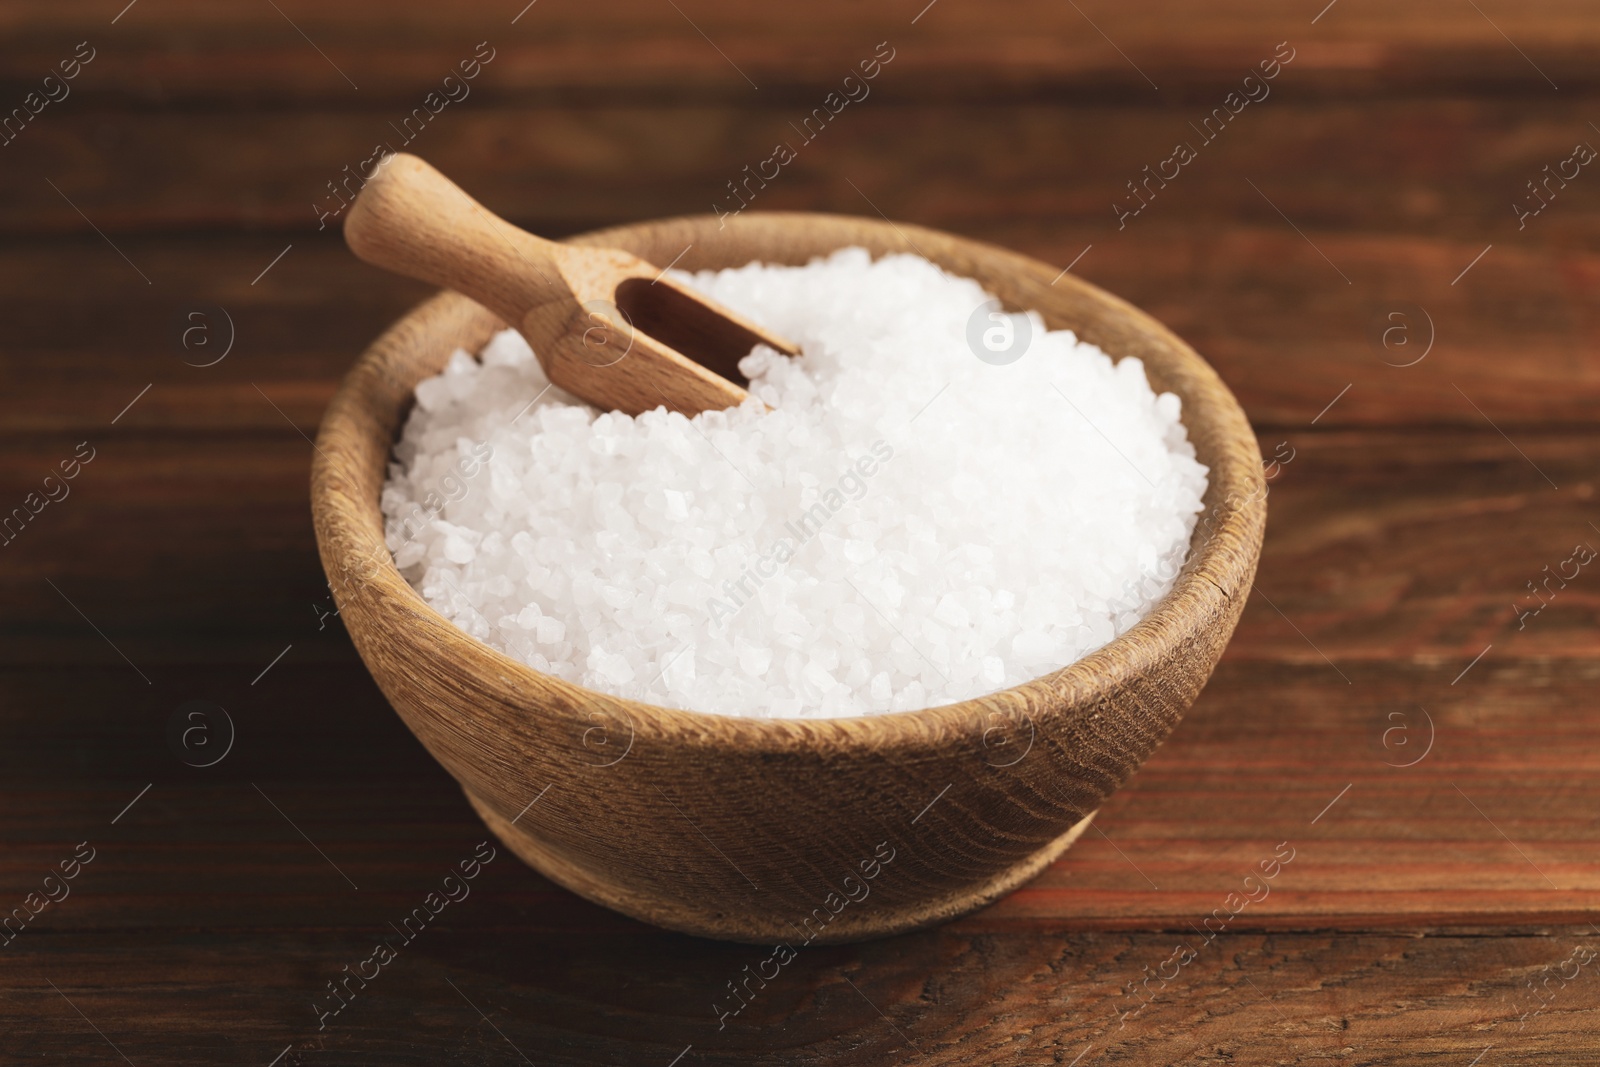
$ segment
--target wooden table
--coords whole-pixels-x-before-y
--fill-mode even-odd
[[[1600,14],[1580,0],[1185,4],[821,0],[795,8],[697,0],[473,5],[381,3],[12,0],[1,13],[0,104],[18,107],[64,59],[94,57],[0,148],[1,507],[32,506],[62,461],[94,456],[4,544],[0,893],[29,920],[0,948],[0,1061],[159,1064],[1234,1063],[1567,1064],[1600,1056],[1600,876],[1599,575],[1546,582],[1597,529],[1600,176],[1585,166],[1535,204],[1527,187],[1600,136]],[[1195,344],[1235,388],[1277,465],[1257,590],[1218,673],[1183,724],[1077,845],[1037,881],[978,915],[911,937],[807,952],[720,1030],[713,1006],[758,953],[642,927],[561,892],[506,854],[324,1028],[312,1003],[486,836],[462,796],[385,705],[330,611],[307,511],[308,434],[355,353],[425,291],[357,264],[339,243],[328,186],[398,131],[460,61],[493,51],[464,98],[412,123],[412,145],[517,223],[547,234],[725,205],[726,184],[789,140],[798,152],[751,207],[884,214],[994,241],[1057,263],[1147,308]],[[870,89],[802,145],[795,128],[882,41],[895,52]],[[1196,129],[1282,41],[1294,58],[1210,140]],[[1182,140],[1197,156],[1136,201],[1130,187]],[[1291,855],[1265,897],[1239,904],[1243,876],[1272,855]]]

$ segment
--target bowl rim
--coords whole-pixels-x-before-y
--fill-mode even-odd
[[[695,231],[790,225],[872,231],[882,248],[868,248],[874,259],[899,251],[921,254],[912,236],[999,259],[1038,292],[1064,291],[1121,319],[1177,360],[1190,387],[1180,394],[1186,435],[1194,445],[1196,416],[1213,425],[1216,456],[1196,455],[1209,468],[1207,489],[1181,572],[1163,598],[1132,628],[1072,663],[1026,682],[967,699],[912,710],[812,718],[757,717],[672,707],[610,694],[546,674],[471,636],[433,608],[401,574],[386,543],[379,493],[361,501],[347,490],[362,478],[346,437],[372,429],[371,403],[359,394],[362,375],[382,375],[385,359],[441,316],[490,312],[460,294],[442,290],[411,308],[370,343],[344,378],[325,411],[312,459],[311,500],[319,549],[342,614],[351,605],[363,624],[371,610],[397,611],[407,618],[400,630],[419,654],[447,646],[475,673],[498,676],[499,685],[519,695],[522,713],[533,721],[550,712],[572,720],[589,708],[626,718],[631,741],[647,735],[710,748],[731,742],[771,752],[809,751],[825,741],[837,752],[862,746],[911,754],[926,750],[929,736],[987,736],[999,707],[1033,722],[1045,714],[1093,715],[1110,705],[1115,691],[1174,656],[1199,627],[1221,615],[1231,598],[1249,591],[1264,529],[1266,489],[1256,437],[1237,401],[1205,359],[1162,323],[1123,299],[1041,261],[994,245],[909,223],[827,213],[748,211],[730,221],[715,215],[678,216],[587,231],[564,239],[581,245],[626,245],[656,227]],[[354,585],[334,578],[357,553],[376,568]],[[403,425],[407,388],[383,453],[385,472]],[[958,274],[936,254],[925,257]],[[1134,353],[1107,352],[1116,362]],[[1200,541],[1202,524],[1212,528]]]

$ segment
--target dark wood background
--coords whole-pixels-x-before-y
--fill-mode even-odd
[[[1589,0],[1283,0],[873,3],[741,4],[709,0],[463,4],[285,0],[9,0],[0,11],[0,108],[14,108],[85,40],[96,58],[0,152],[0,510],[16,507],[84,440],[96,458],[0,552],[0,912],[18,906],[84,840],[96,858],[0,952],[0,1062],[156,1063],[768,1064],[1579,1063],[1600,1057],[1600,928],[1598,575],[1585,568],[1535,617],[1529,589],[1600,533],[1594,483],[1600,452],[1600,176],[1587,167],[1519,230],[1512,204],[1580,142],[1600,143],[1600,15]],[[385,706],[328,607],[308,516],[308,440],[337,381],[366,342],[425,292],[355,262],[311,205],[483,40],[496,57],[411,146],[514,221],[545,234],[706,210],[883,40],[896,58],[760,196],[755,207],[889,215],[1000,243],[1064,266],[1154,312],[1210,358],[1247,407],[1266,453],[1294,456],[1275,476],[1257,591],[1217,675],[1181,727],[1068,854],[1036,882],[980,914],[923,934],[805,953],[722,1030],[712,1007],[764,952],[656,932],[560,892],[506,854],[321,1031],[312,1002],[486,835],[460,794]],[[1296,58],[1140,215],[1118,230],[1111,204],[1283,40]],[[1154,994],[1133,994],[1282,841],[1296,851],[1271,890]],[[237,738],[216,766],[186,766],[167,729],[190,699],[225,707]]]

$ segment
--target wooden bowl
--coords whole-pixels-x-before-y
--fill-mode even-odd
[[[1011,309],[1037,309],[1051,328],[1069,328],[1115,357],[1140,356],[1155,388],[1180,395],[1187,432],[1211,479],[1188,559],[1168,596],[1135,628],[1068,668],[986,697],[914,712],[806,721],[750,719],[658,707],[593,691],[541,673],[471,638],[431,608],[399,574],[385,545],[379,491],[416,382],[438,372],[457,345],[474,352],[503,324],[484,308],[454,293],[441,293],[407,314],[367,350],[334,397],[322,424],[312,471],[312,505],[321,557],[351,638],[379,686],[413,732],[455,778],[495,836],[543,875],[588,899],[650,923],[707,937],[792,946],[883,936],[950,919],[986,904],[1034,876],[1076,839],[1103,800],[1130,777],[1194,701],[1222,653],[1251,588],[1265,521],[1265,489],[1256,438],[1231,393],[1193,349],[1137,308],[1050,266],[988,245],[909,225],[825,215],[747,212],[729,221],[696,217],[630,225],[572,238],[579,243],[616,246],[653,262],[693,269],[733,267],[755,260],[796,265],[843,246],[862,245],[876,255],[912,250],[981,283]]]

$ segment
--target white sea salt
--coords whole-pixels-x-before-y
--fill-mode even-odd
[[[1208,479],[1184,433],[1177,396],[1152,392],[1138,358],[1113,359],[1031,314],[1013,326],[1031,339],[1022,357],[1002,366],[976,358],[967,323],[988,297],[978,284],[908,254],[873,261],[863,249],[846,249],[801,268],[759,266],[677,277],[802,345],[803,357],[791,360],[759,348],[740,364],[759,403],[689,419],[659,409],[635,418],[595,410],[550,385],[524,339],[511,329],[494,336],[477,358],[458,349],[440,375],[420,383],[382,496],[388,543],[402,572],[428,602],[468,633],[539,670],[612,694],[701,711],[750,716],[831,717],[908,710],[981,695],[1037,677],[1075,661],[1133,626],[1168,591],[1185,555]]]

